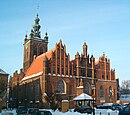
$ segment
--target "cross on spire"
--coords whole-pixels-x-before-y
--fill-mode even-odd
[[[37,5],[37,14],[39,10],[39,2]]]

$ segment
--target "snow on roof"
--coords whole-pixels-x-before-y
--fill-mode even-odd
[[[62,102],[70,102],[67,100],[62,100]]]
[[[89,95],[85,93],[82,93],[82,94],[74,98],[73,100],[92,100],[93,98]]]
[[[43,65],[43,61],[47,59],[50,60],[52,57],[52,53],[55,51],[56,47],[52,49],[47,52],[44,53],[40,55],[35,58],[30,66],[27,71],[25,76],[30,76],[34,74],[36,74],[44,70],[42,69],[44,68]]]
[[[42,74],[44,72],[39,72],[39,73],[28,76],[24,77],[22,80],[22,81],[32,78],[36,77]]]
[[[76,87],[79,88],[85,88],[82,86],[78,86],[80,87]]]
[[[105,103],[102,105],[106,106],[110,106],[114,103]]]
[[[5,71],[0,68],[0,74],[7,74]]]

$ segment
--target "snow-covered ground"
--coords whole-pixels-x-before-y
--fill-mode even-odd
[[[118,115],[118,111],[113,111],[109,109],[96,109],[95,111],[95,115]],[[54,112],[53,113],[52,111],[53,115],[87,115],[87,113],[82,114],[77,112],[69,111],[64,113],[57,111]],[[92,115],[94,114],[90,114],[88,115]]]
[[[109,109],[96,109],[95,111],[95,115],[118,115],[118,111],[113,111]],[[51,111],[53,115],[88,115],[86,114],[88,113],[82,114],[77,112],[73,112],[73,110],[71,110],[67,112],[63,113],[59,111],[58,110],[54,112],[55,111],[49,110]],[[16,115],[16,110],[15,109],[13,110],[3,110],[1,114],[0,112],[0,115]],[[94,114],[87,114],[89,115],[93,115]]]

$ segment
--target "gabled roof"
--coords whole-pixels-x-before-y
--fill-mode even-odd
[[[0,68],[0,74],[3,74],[8,75],[8,73],[7,73],[3,70]]]
[[[83,93],[73,99],[74,100],[92,100],[93,98],[89,95],[85,93]]]
[[[47,52],[42,54],[37,57],[36,56],[36,60],[35,58],[34,60],[29,68],[26,73],[25,77],[30,76],[34,74],[36,74],[40,72],[43,72],[43,61],[46,57],[48,60],[52,57],[52,52],[56,51],[55,50],[55,48],[53,48],[53,49]]]
[[[57,44],[56,45],[55,47],[47,52],[40,55],[34,59],[31,65],[28,69],[25,76],[26,77],[30,78],[30,76],[38,75],[39,72],[41,74],[43,71],[43,61],[46,57],[49,61],[52,57],[52,55],[55,50],[56,52],[57,45],[62,45],[63,47],[62,42],[62,40],[59,40],[61,41]]]

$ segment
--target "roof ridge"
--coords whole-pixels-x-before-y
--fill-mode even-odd
[[[9,74],[7,73],[3,70],[0,68],[0,74]]]
[[[53,48],[50,50],[44,53],[43,53],[35,58],[28,69],[27,69],[25,77],[29,75],[29,76],[33,74],[37,74],[34,72],[39,72],[40,70],[40,73],[43,67],[41,66],[43,66],[42,63],[45,56],[46,56],[49,61],[52,57],[52,52],[54,52],[56,48],[55,46],[54,48]]]
[[[36,60],[35,58],[27,70],[25,75],[24,78],[28,72],[35,61]]]
[[[51,52],[52,50],[54,52],[56,48],[55,46],[54,48],[53,48],[46,52],[41,54],[42,55],[37,56],[36,59],[42,57],[40,56],[46,55],[46,54]]]

